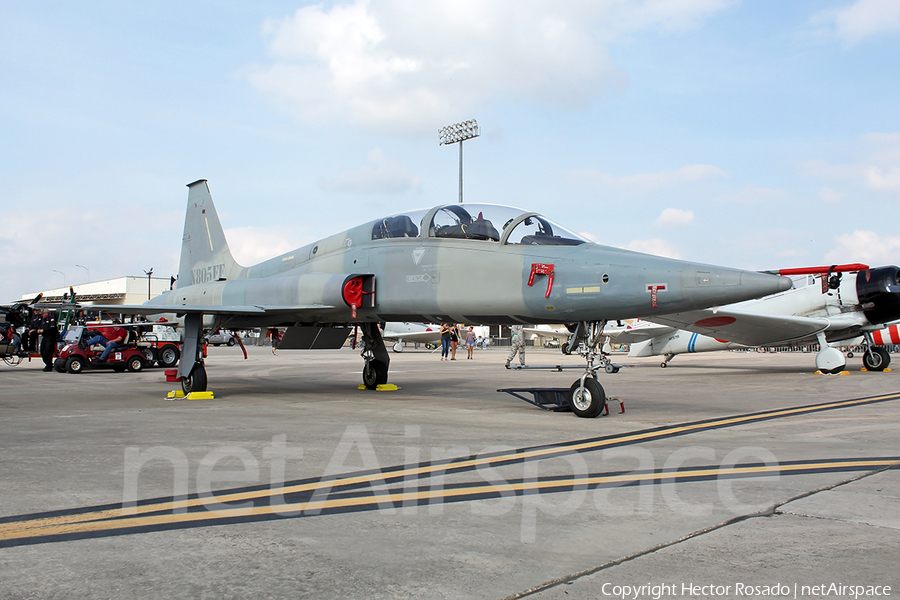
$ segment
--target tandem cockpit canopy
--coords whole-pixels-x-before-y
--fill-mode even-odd
[[[372,240],[384,239],[424,237],[461,239],[510,244],[535,245],[578,245],[589,242],[585,238],[555,223],[536,213],[509,206],[488,204],[450,204],[428,209],[412,211],[383,218],[373,225]]]

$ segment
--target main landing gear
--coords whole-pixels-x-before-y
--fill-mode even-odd
[[[191,371],[188,375],[181,378],[183,392],[187,394],[194,392],[206,391],[208,381],[204,363],[203,364],[202,360],[195,363]]]
[[[829,346],[824,334],[821,332],[817,334],[820,347],[820,351],[816,354],[816,367],[821,373],[828,374],[837,374],[842,372],[846,365],[846,360],[842,352],[835,348]]]
[[[603,330],[607,321],[586,321],[578,323],[575,327],[572,335],[566,345],[565,353],[570,354],[576,350],[586,361],[585,371],[580,378],[573,383],[570,389],[570,404],[574,415],[585,418],[593,418],[600,414],[606,405],[606,396],[604,390],[597,380],[596,372],[600,369],[606,369],[610,362],[602,352]]]
[[[377,323],[364,323],[360,325],[363,335],[363,348],[361,355],[365,361],[363,369],[363,383],[367,389],[376,389],[378,385],[387,384],[390,358]]]
[[[203,318],[202,314],[186,314],[185,319],[183,346],[181,360],[179,364],[178,373],[182,383],[182,388],[185,394],[196,392],[206,391],[208,381],[201,350],[200,340],[202,332],[202,324]]]

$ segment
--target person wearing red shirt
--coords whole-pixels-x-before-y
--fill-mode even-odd
[[[105,361],[110,353],[120,344],[124,342],[127,337],[128,333],[125,328],[115,326],[119,322],[115,322],[113,327],[103,327],[95,331],[96,335],[87,340],[86,344],[89,348],[95,344],[100,344],[105,348],[99,359],[101,361]]]
[[[120,344],[124,342],[127,337],[128,333],[126,329],[121,327],[109,327],[104,329],[102,334],[108,341],[104,351],[99,358],[101,362],[106,360],[111,352]]]

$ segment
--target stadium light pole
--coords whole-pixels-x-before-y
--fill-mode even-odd
[[[472,139],[480,135],[480,129],[475,119],[446,126],[439,130],[439,145],[447,145],[459,143],[459,203],[463,203],[463,143],[465,140]]]

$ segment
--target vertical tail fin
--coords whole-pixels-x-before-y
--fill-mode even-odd
[[[214,281],[224,278],[230,280],[238,277],[243,267],[235,262],[230,251],[205,179],[188,184],[189,190],[178,279],[178,287]]]

